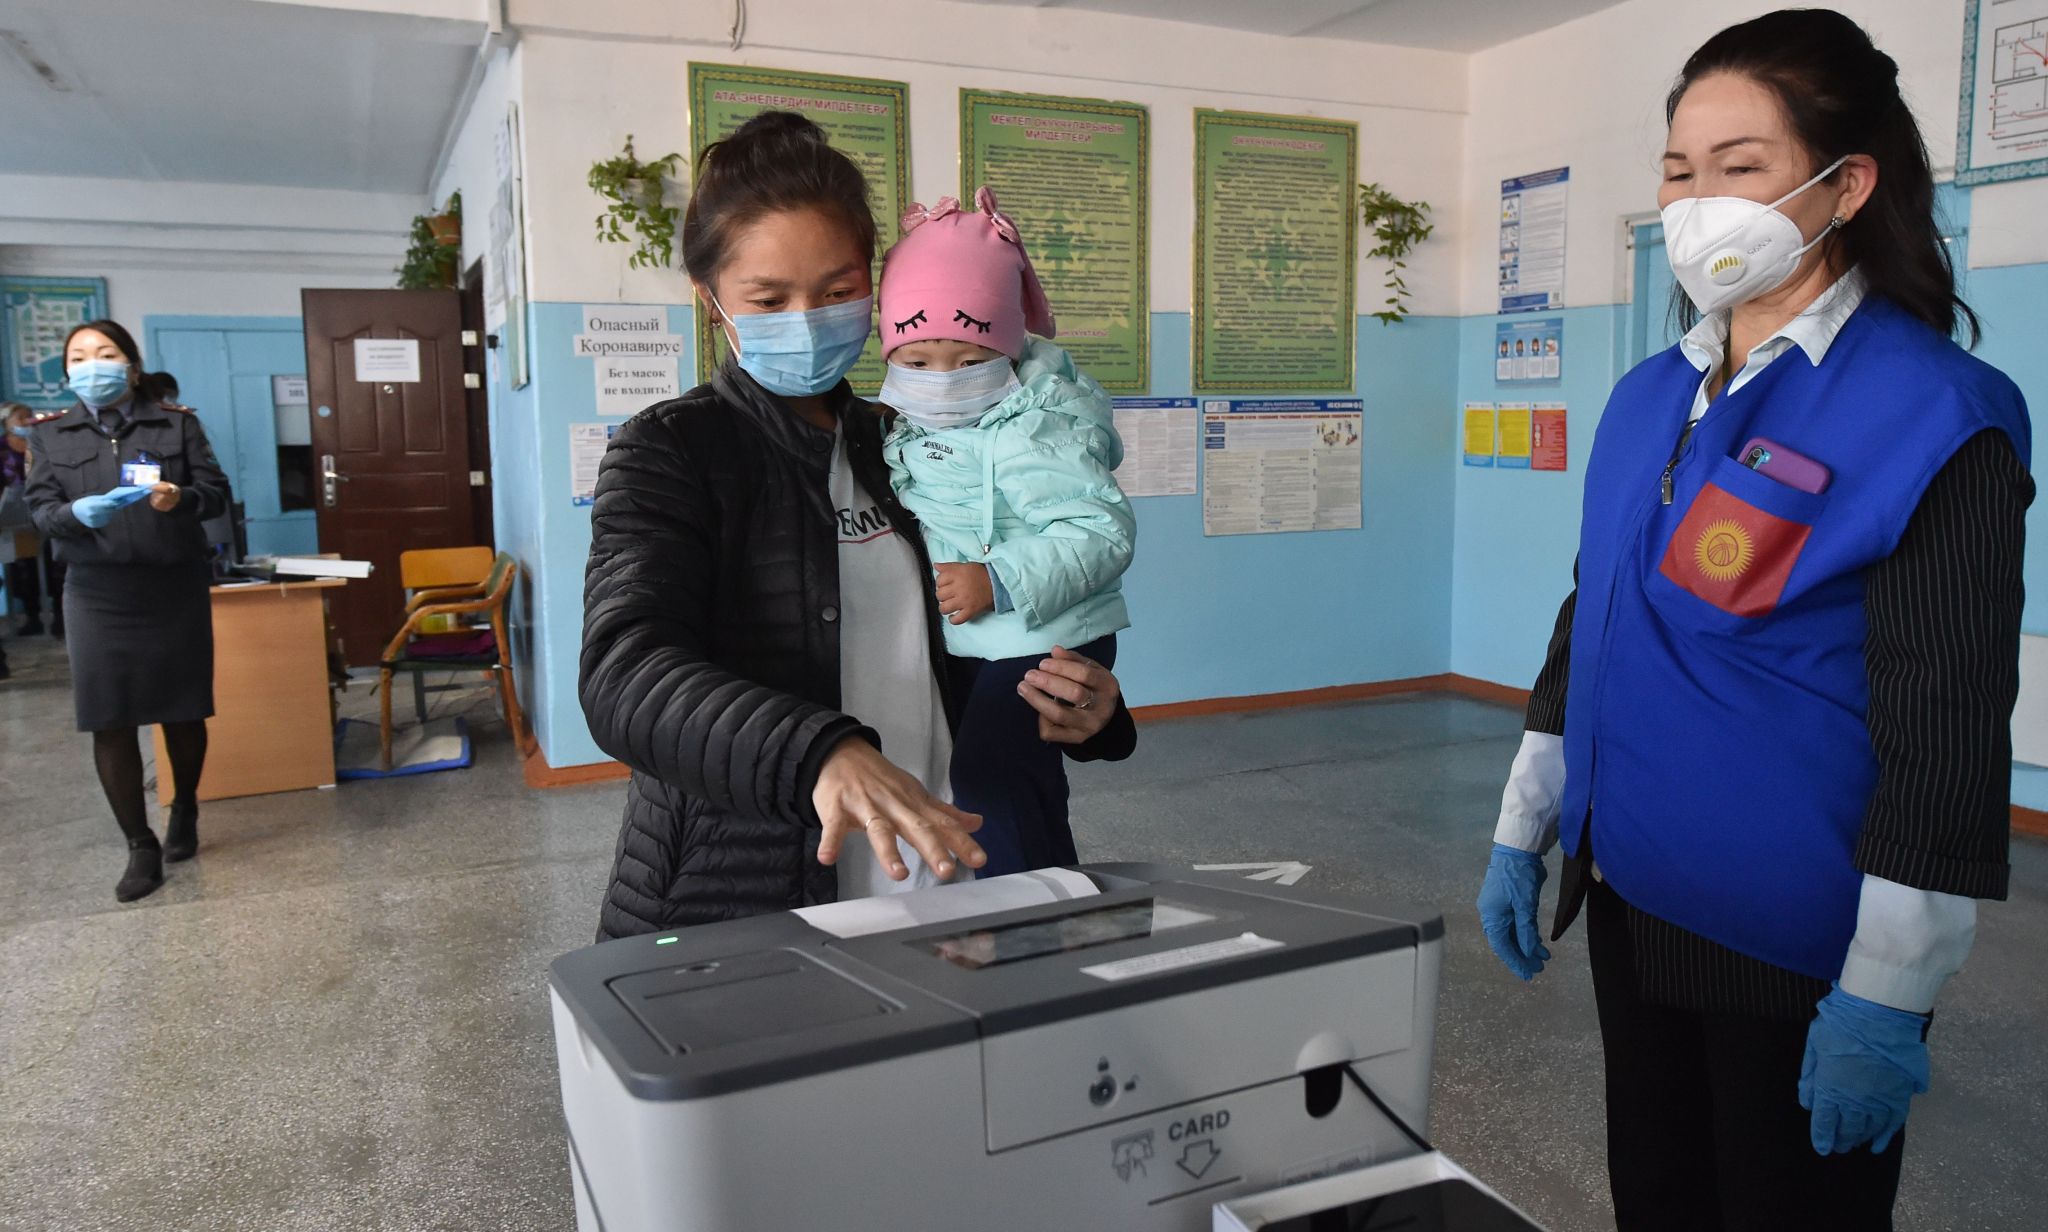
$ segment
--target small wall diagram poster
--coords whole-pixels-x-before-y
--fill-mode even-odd
[[[616,423],[569,423],[572,505],[576,507],[592,507],[601,462],[611,440],[621,425]]]
[[[1562,379],[1563,318],[1544,319],[1496,323],[1495,354],[1496,382],[1503,383]]]
[[[1496,467],[1502,469],[1531,469],[1532,431],[1531,408],[1528,403],[1501,403],[1498,409],[1496,420],[1497,426]]]
[[[514,102],[494,134],[494,194],[489,211],[489,249],[484,261],[484,301],[486,330],[499,336],[501,350],[509,359],[509,367],[502,368],[512,388],[523,388],[528,382],[528,357],[525,333],[527,296],[524,264],[522,170],[518,107]]]
[[[75,326],[108,317],[107,285],[105,279],[0,275],[0,400],[17,401],[38,410],[62,410],[77,401],[66,385],[63,351],[64,340]]]
[[[1114,423],[1123,447],[1123,461],[1115,473],[1120,487],[1127,497],[1191,495],[1198,491],[1198,429],[1196,401],[1192,398],[1118,398],[1114,400]]]
[[[882,256],[900,233],[900,217],[910,200],[907,85],[901,82],[730,65],[692,62],[688,67],[691,162],[711,143],[729,134],[754,115],[767,110],[795,110],[820,125],[834,147],[849,156],[861,169],[870,185],[878,239],[874,270],[878,284]],[[696,315],[697,377],[707,381],[722,352],[721,331],[710,322],[711,313],[699,311]],[[855,390],[871,393],[880,388],[883,372],[878,338],[873,338],[849,378]]]
[[[1203,525],[1207,536],[1355,529],[1362,527],[1362,400],[1204,400],[1203,405]]]
[[[1148,109],[1138,104],[961,89],[960,94],[961,171],[960,200],[970,208],[977,187],[991,186],[1003,211],[1015,220],[1054,311],[1060,344],[1072,354],[1076,364],[1112,394],[1143,394],[1149,387]]]
[[[1199,109],[1195,111],[1195,261],[1193,295],[1193,385],[1196,392],[1334,391],[1353,389],[1356,349],[1357,125],[1351,122]]]
[[[1966,0],[1955,183],[1966,186],[2048,174],[2048,0]]]
[[[1564,306],[1566,255],[1566,223],[1569,168],[1560,168],[1502,181],[1499,238],[1499,312],[1504,313],[1553,310]]]
[[[1466,403],[1463,412],[1463,464],[1472,467],[1493,467],[1495,460],[1495,409],[1493,403]]]
[[[1562,403],[1536,403],[1532,412],[1532,470],[1562,472],[1567,469],[1568,453],[1566,422],[1566,406]]]

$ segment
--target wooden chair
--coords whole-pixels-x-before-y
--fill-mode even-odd
[[[420,603],[473,598],[483,593],[482,586],[494,563],[495,555],[491,548],[479,546],[470,547],[408,550],[400,553],[400,583],[408,597],[407,615]],[[411,672],[416,718],[423,726],[427,718],[427,692],[458,690],[466,686],[455,684],[425,685],[426,670]],[[422,630],[425,636],[432,637],[445,630]]]
[[[414,672],[416,684],[420,673],[442,671],[481,671],[497,682],[503,711],[516,743],[525,744],[525,720],[517,699],[510,656],[506,610],[519,570],[509,553],[496,553],[483,580],[471,584],[422,587],[409,602],[405,624],[386,646],[380,658],[380,748],[382,769],[391,770],[392,744],[391,690],[395,672]],[[425,635],[421,629],[429,618],[442,615],[469,615],[488,614],[488,645],[466,653],[442,655],[432,654],[434,637],[474,636],[479,630],[460,635]],[[485,551],[489,549],[449,549],[453,551]]]

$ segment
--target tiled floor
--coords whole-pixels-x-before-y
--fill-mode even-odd
[[[0,1175],[0,1229],[565,1229],[573,1223],[543,979],[547,959],[589,941],[616,834],[621,785],[529,792],[486,692],[441,695],[436,709],[465,708],[478,735],[478,765],[465,771],[207,806],[201,855],[143,903],[118,908],[110,892],[124,858],[92,774],[88,740],[72,731],[64,658],[52,643],[8,640],[17,675],[0,686]],[[1436,696],[1149,726],[1132,762],[1075,770],[1077,830],[1087,857],[1188,863],[1294,858],[1314,865],[1310,885],[1439,904],[1450,927],[1442,997],[1434,1133],[1441,1146],[1558,1231],[1607,1228],[1597,1041],[1581,934],[1556,945],[1554,967],[1531,986],[1512,980],[1486,951],[1470,911],[1519,717],[1500,707]],[[1898,1221],[1907,1230],[2048,1228],[2048,1113],[2047,846],[2017,842],[2012,902],[1986,906],[1973,959],[1945,999],[1934,1033],[1934,1091],[1917,1104]],[[368,711],[361,688],[346,709]]]

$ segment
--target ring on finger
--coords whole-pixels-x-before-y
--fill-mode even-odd
[[[1075,708],[1079,710],[1086,710],[1092,707],[1095,703],[1097,699],[1096,693],[1092,689],[1087,691],[1086,700],[1076,704]]]

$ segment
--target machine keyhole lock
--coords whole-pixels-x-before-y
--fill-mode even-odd
[[[1089,1097],[1092,1104],[1098,1107],[1105,1107],[1115,1100],[1119,1091],[1119,1081],[1110,1071],[1110,1062],[1106,1058],[1099,1061],[1097,1076],[1089,1088]],[[1135,1077],[1121,1084],[1121,1090],[1128,1092],[1134,1090],[1138,1084]]]

